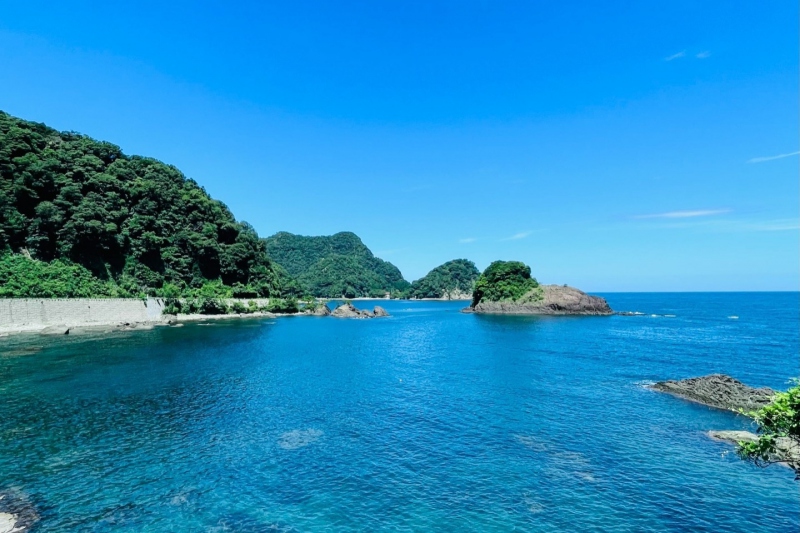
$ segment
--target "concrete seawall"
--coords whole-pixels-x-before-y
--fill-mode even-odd
[[[42,329],[48,326],[63,325],[72,327],[127,323],[156,323],[163,320],[164,300],[160,298],[134,299],[113,298],[101,299],[80,298],[68,299],[21,299],[0,299],[0,331],[25,331]],[[225,299],[229,305],[238,302],[247,307],[249,301],[255,301],[260,307],[268,305],[269,299]]]

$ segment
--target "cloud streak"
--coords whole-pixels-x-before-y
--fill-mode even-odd
[[[705,59],[711,56],[711,52],[709,51],[704,51],[697,54],[696,53],[696,58],[701,59]]]
[[[757,223],[750,225],[749,229],[756,231],[766,231],[770,232],[777,231],[795,231],[800,230],[800,222],[794,219],[782,219],[780,220],[776,220]]]
[[[529,236],[531,234],[530,230],[525,232],[521,232],[517,233],[516,234],[506,238],[501,239],[501,241],[505,241],[518,240],[523,239]]]
[[[686,50],[679,52],[671,55],[664,58],[665,61],[672,61],[676,59],[682,58],[686,56]]]
[[[679,219],[701,217],[711,216],[723,214],[730,212],[730,209],[715,209],[713,210],[698,210],[676,211],[654,214],[638,215],[634,216],[635,219]]]
[[[466,244],[471,243],[476,241],[478,239],[471,237],[467,238],[459,239],[458,243]]]
[[[796,151],[794,152],[776,155],[775,156],[759,157],[753,158],[747,161],[749,163],[759,163],[781,159],[796,156],[800,154],[800,151]]]

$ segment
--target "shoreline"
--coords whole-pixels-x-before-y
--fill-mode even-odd
[[[0,301],[7,308],[0,308],[0,339],[23,334],[55,336],[87,331],[106,332],[148,330],[157,327],[175,326],[185,323],[251,318],[273,318],[289,316],[313,316],[313,313],[302,312],[294,313],[275,313],[264,311],[249,313],[211,314],[185,314],[171,315],[163,313],[163,299],[152,298],[147,300],[127,299],[77,299],[8,299]],[[397,299],[357,297],[352,299],[340,298],[318,298],[317,301],[323,303],[353,301],[371,301],[375,302],[396,301],[419,302],[423,301],[464,302],[471,301],[442,298]]]
[[[145,331],[160,327],[180,327],[188,323],[194,323],[232,319],[266,319],[293,316],[313,316],[305,312],[290,313],[254,312],[248,313],[218,314],[219,315],[187,314],[173,315],[162,320],[158,321],[126,322],[113,321],[72,324],[34,324],[0,327],[0,339],[29,334],[37,334],[41,336],[57,336],[86,333],[108,333],[134,331]]]

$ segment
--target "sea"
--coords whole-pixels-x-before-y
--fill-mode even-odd
[[[0,494],[35,509],[33,532],[332,532],[369,531],[416,532],[800,532],[800,485],[789,468],[778,465],[763,468],[741,461],[731,445],[709,439],[707,430],[755,430],[749,419],[649,390],[652,382],[724,372],[752,386],[786,389],[800,373],[800,293],[622,293],[604,295],[615,310],[642,313],[634,316],[586,317],[485,316],[461,313],[464,302],[412,301],[355,302],[361,307],[382,304],[392,317],[366,320],[305,317],[238,319],[108,334],[87,333],[56,337],[21,335],[0,339]]]

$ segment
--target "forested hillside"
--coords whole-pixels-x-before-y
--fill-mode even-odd
[[[237,222],[226,206],[208,195],[205,190],[174,167],[146,157],[124,155],[118,146],[71,132],[59,132],[42,124],[25,121],[0,112],[0,296],[137,296],[150,293],[173,296],[203,289],[207,295],[262,296],[298,293],[297,286],[267,257],[265,244],[249,224]]]
[[[447,262],[435,268],[422,278],[413,282],[407,293],[407,298],[463,298],[467,295],[471,296],[476,282],[480,274],[474,263],[466,259],[455,259]]]
[[[394,293],[405,290],[409,285],[395,265],[378,258],[365,246],[359,237],[350,232],[341,232],[331,236],[300,236],[283,231],[265,239],[268,255],[298,281],[304,290],[317,297],[382,297],[388,292]]]

